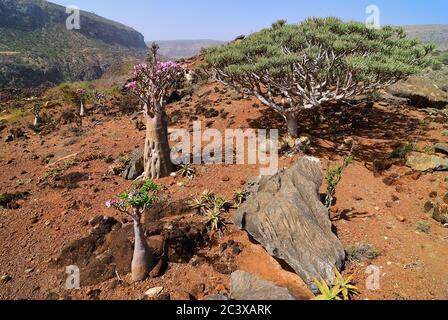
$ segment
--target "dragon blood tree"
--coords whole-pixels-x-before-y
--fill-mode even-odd
[[[158,46],[153,44],[151,51],[152,55],[148,63],[136,65],[134,68],[134,77],[132,81],[126,84],[126,88],[136,95],[142,104],[146,121],[146,133],[144,157],[145,169],[143,179],[158,179],[169,175],[173,169],[170,157],[170,150],[168,140],[168,119],[165,108],[166,104],[165,100],[171,88],[177,83],[183,79],[184,73],[180,65],[172,61],[164,62],[157,61],[157,56]]]
[[[131,267],[132,279],[137,282],[145,280],[153,267],[153,260],[152,253],[146,241],[141,222],[141,218],[144,211],[152,207],[160,187],[150,180],[147,180],[141,188],[130,192],[125,192],[120,195],[118,200],[110,200],[105,203],[108,208],[114,208],[132,218],[134,226],[134,232],[135,240],[133,257]]]
[[[79,113],[81,117],[84,117],[86,114],[86,112],[84,104],[84,100],[86,92],[84,89],[77,89],[76,92],[76,94],[78,98],[80,105],[80,113]]]
[[[420,71],[430,63],[429,55],[434,46],[422,44],[419,40],[407,39],[403,29],[389,26],[378,29],[372,28],[363,23],[353,22],[343,22],[336,18],[310,18],[300,24],[289,25],[283,20],[274,23],[272,27],[253,34],[246,38],[223,47],[213,48],[206,50],[206,65],[217,79],[239,91],[256,97],[265,105],[281,114],[287,123],[289,136],[296,137],[299,131],[297,116],[303,110],[310,110],[358,95],[383,88]]]

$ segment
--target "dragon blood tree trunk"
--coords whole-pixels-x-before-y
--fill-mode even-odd
[[[152,180],[162,178],[170,175],[173,170],[173,166],[171,162],[168,138],[168,119],[165,110],[160,104],[152,116],[147,110],[145,106],[146,128],[146,135],[144,157],[145,170],[144,175],[145,180],[152,179]]]
[[[293,138],[297,138],[299,134],[299,128],[297,118],[294,114],[288,113],[286,116],[288,131],[288,136],[292,137]]]
[[[153,259],[150,249],[147,244],[141,224],[139,214],[134,213],[134,230],[135,240],[133,257],[131,267],[132,279],[136,282],[142,281],[147,278],[152,267]]]

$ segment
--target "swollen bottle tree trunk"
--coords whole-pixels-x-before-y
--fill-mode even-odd
[[[39,115],[35,115],[34,122],[33,121],[33,126],[36,128],[40,127],[42,124],[42,119]]]
[[[132,279],[137,282],[145,280],[147,278],[152,266],[152,255],[146,241],[140,220],[140,215],[135,208],[133,216],[134,230],[135,240],[133,257],[131,267]]]
[[[84,105],[82,99],[80,102],[80,116],[83,117],[87,114],[86,113]]]
[[[173,168],[170,157],[170,151],[168,139],[168,121],[165,110],[161,105],[152,117],[145,106],[146,130],[144,157],[145,170],[144,175],[145,180],[151,179],[152,180],[168,176],[172,172]]]

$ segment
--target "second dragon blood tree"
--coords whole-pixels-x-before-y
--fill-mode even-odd
[[[134,233],[135,237],[134,250],[131,268],[132,278],[136,282],[145,280],[148,276],[153,266],[154,259],[151,251],[147,244],[141,222],[142,214],[148,209],[152,207],[157,198],[157,194],[160,189],[160,187],[152,181],[148,179],[141,188],[136,189],[132,191],[125,192],[120,195],[118,200],[110,200],[105,203],[108,208],[114,208],[132,218],[134,226]]]
[[[173,166],[171,162],[169,145],[168,140],[168,119],[165,108],[166,104],[166,98],[170,90],[177,83],[183,80],[184,76],[184,71],[180,65],[172,61],[162,62],[157,60],[157,56],[158,46],[154,43],[151,49],[150,59],[148,63],[136,65],[134,68],[134,77],[132,81],[126,84],[126,88],[136,95],[142,104],[146,123],[146,134],[144,156],[145,171],[143,175],[144,179],[156,179],[168,176],[173,170]]]

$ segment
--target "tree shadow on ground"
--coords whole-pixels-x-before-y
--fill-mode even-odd
[[[374,171],[374,161],[385,160],[391,151],[399,145],[406,145],[426,138],[428,141],[428,135],[425,126],[417,116],[411,115],[411,111],[416,109],[408,106],[387,106],[371,105],[365,103],[356,107],[343,104],[332,105],[326,108],[326,112],[321,111],[317,114],[309,112],[299,115],[299,122],[303,134],[309,134],[312,138],[314,150],[311,155],[321,158],[333,159],[346,156],[351,153],[357,161],[363,162],[369,170]],[[280,129],[280,135],[286,134],[286,125],[282,116],[269,109],[263,109],[261,117],[248,121],[253,129]],[[347,138],[353,139],[355,148],[341,148]]]

